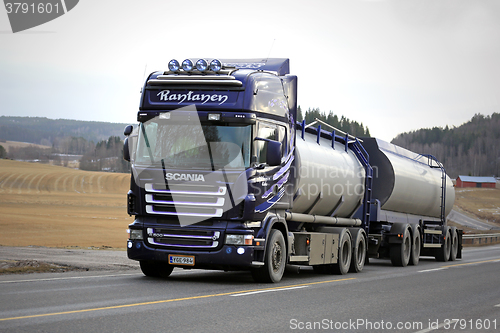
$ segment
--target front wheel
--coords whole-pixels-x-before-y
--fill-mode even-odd
[[[272,229],[269,235],[265,253],[264,266],[257,269],[252,270],[252,276],[256,282],[260,282],[275,283],[281,281],[285,269],[287,257],[287,253],[285,241],[282,233],[276,229]]]
[[[145,276],[152,277],[158,277],[165,278],[169,276],[172,272],[174,267],[169,265],[168,263],[152,261],[140,261],[140,266],[141,270]]]

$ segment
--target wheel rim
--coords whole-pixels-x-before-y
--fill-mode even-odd
[[[414,247],[414,252],[416,257],[418,258],[420,255],[420,246],[421,246],[420,242],[420,238],[419,236],[415,238]]]
[[[366,250],[365,247],[365,243],[364,241],[360,241],[358,246],[357,253],[357,262],[358,266],[362,265],[364,263],[365,259]]]
[[[274,272],[275,272],[279,271],[280,267],[281,267],[283,258],[282,253],[282,248],[280,243],[279,242],[275,242],[273,246],[272,263],[272,267]]]
[[[404,258],[409,258],[410,254],[411,247],[410,238],[408,237],[407,236],[404,240],[404,248],[403,250]]]
[[[452,245],[452,249],[454,255],[455,253],[455,256],[458,251],[458,237],[455,235],[453,238]]]
[[[349,264],[349,253],[350,249],[349,242],[344,242],[343,246],[342,255],[342,263],[345,265]]]

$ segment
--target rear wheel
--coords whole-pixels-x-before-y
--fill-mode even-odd
[[[419,229],[415,229],[415,231],[413,237],[412,248],[410,254],[409,264],[412,265],[418,265],[419,261],[420,254],[421,248],[421,242],[420,233]]]
[[[140,261],[140,267],[143,274],[149,277],[160,277],[165,278],[169,276],[172,272],[174,267],[169,265],[168,264],[163,262],[147,261]]]
[[[269,236],[266,249],[265,256],[264,266],[257,269],[252,270],[252,275],[255,281],[260,282],[268,282],[275,283],[281,281],[285,269],[287,256],[285,240],[282,233],[276,229],[272,229]]]
[[[337,263],[332,265],[332,269],[334,273],[343,275],[347,273],[349,270],[351,262],[352,248],[352,243],[351,236],[347,229],[344,229],[339,236],[339,240],[338,259]]]
[[[411,243],[410,232],[408,228],[405,228],[402,237],[402,244],[393,244],[390,249],[390,257],[391,261],[394,266],[399,266],[406,267],[409,263],[411,251]]]
[[[458,235],[456,227],[451,227],[451,242],[450,257],[450,261],[454,261],[457,259],[458,249],[459,244],[458,243]]]
[[[441,247],[437,249],[436,250],[435,257],[437,261],[440,261],[445,262],[449,260],[452,246],[452,240],[451,235],[450,228],[446,228],[445,237],[444,241]]]
[[[352,255],[350,267],[349,271],[352,272],[357,272],[355,273],[361,272],[364,266],[366,258],[367,246],[366,239],[363,232],[360,228],[353,237],[353,242],[354,246],[352,250]]]

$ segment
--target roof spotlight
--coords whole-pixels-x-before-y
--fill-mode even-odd
[[[175,72],[179,70],[180,66],[178,61],[174,59],[173,59],[168,63],[168,67],[170,71]]]
[[[210,62],[210,70],[214,72],[217,72],[221,70],[222,66],[221,62],[217,59],[215,59]]]
[[[196,67],[198,71],[203,72],[207,70],[208,69],[208,65],[206,60],[202,59],[199,59],[196,63]]]
[[[184,71],[188,71],[186,72],[192,71],[193,67],[193,62],[189,59],[185,59],[182,63],[182,67]]]

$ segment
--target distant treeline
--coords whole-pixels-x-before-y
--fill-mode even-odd
[[[56,164],[67,165],[68,161],[67,155],[81,155],[80,170],[102,171],[127,172],[130,165],[122,159],[123,142],[123,131],[126,124],[58,119],[56,120],[37,117],[12,117],[0,116],[0,158],[6,158],[35,161],[46,163],[52,162]],[[8,151],[1,145],[1,141],[17,141],[44,145],[52,148],[41,149],[35,146],[21,147],[11,147]]]
[[[354,136],[361,137],[369,137],[370,135],[368,127],[364,127],[363,123],[358,123],[357,121],[353,121],[343,116],[339,119],[337,115],[330,111],[328,113],[320,111],[320,108],[310,108],[306,111],[304,116],[302,113],[301,107],[299,105],[298,110],[297,120],[299,121],[306,120],[306,124],[313,122],[317,118],[327,123],[340,130],[350,134]]]
[[[91,141],[96,142],[107,139],[111,136],[118,136],[123,138],[123,131],[126,124],[102,122],[84,121],[61,119],[50,119],[42,117],[20,117],[0,116],[0,140],[25,142],[50,146],[54,146],[59,149],[60,142],[70,140],[67,138],[81,138],[89,142]],[[70,152],[77,154],[77,150]]]
[[[434,127],[430,129],[422,129],[410,132],[400,134],[391,142],[418,153],[432,154],[443,163],[448,173],[452,177],[456,177],[460,175],[483,176],[499,176],[500,166],[500,113],[494,113],[490,116],[485,116],[477,113],[471,120],[458,127],[448,128]]]

